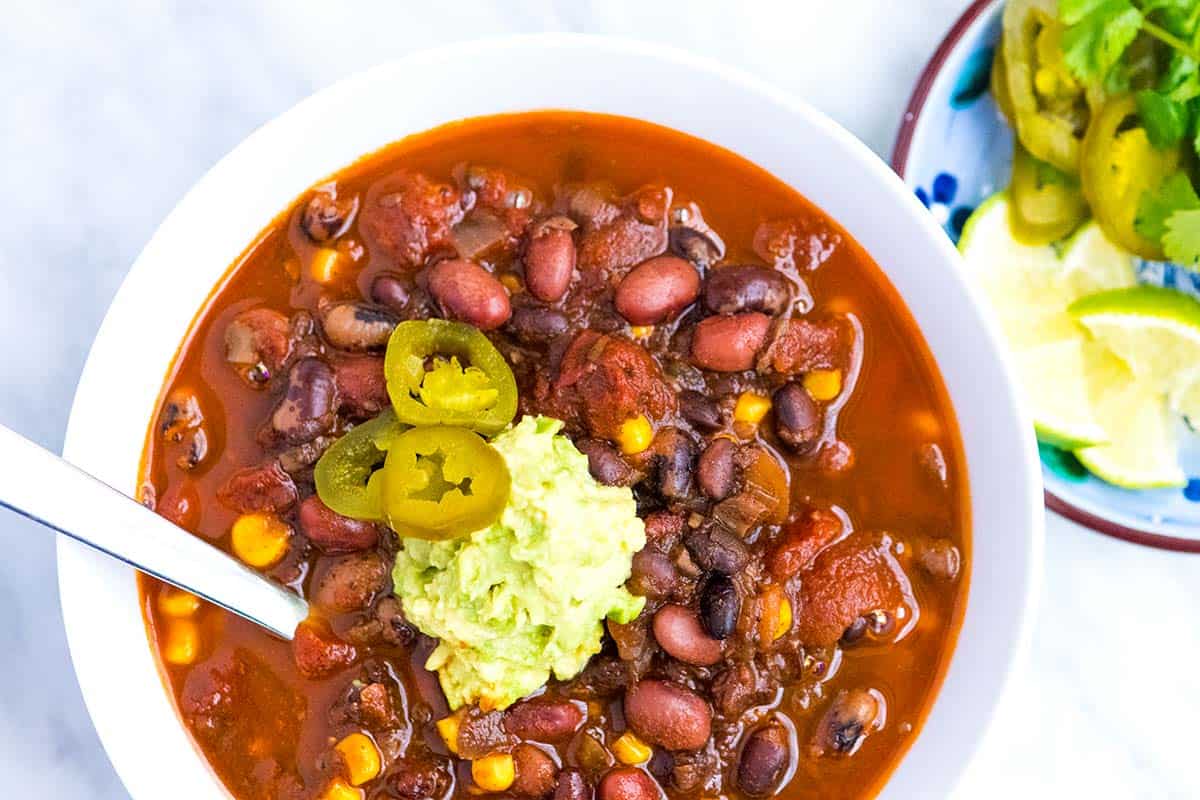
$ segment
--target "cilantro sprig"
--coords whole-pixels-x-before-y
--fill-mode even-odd
[[[1105,87],[1111,92],[1124,92],[1138,85],[1136,96],[1138,115],[1152,146],[1159,149],[1173,148],[1185,140],[1200,155],[1200,0],[1059,0],[1059,18],[1063,25],[1062,44],[1064,63],[1076,78],[1088,84]],[[1180,171],[1168,177],[1156,190],[1147,192],[1140,200],[1135,226],[1141,236],[1160,243],[1168,259],[1200,269],[1200,199],[1184,166]],[[1169,56],[1164,69],[1161,61],[1135,52],[1139,35],[1161,42]]]

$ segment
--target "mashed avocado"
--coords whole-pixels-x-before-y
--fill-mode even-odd
[[[645,533],[629,489],[599,485],[589,474],[587,460],[566,437],[557,435],[563,423],[547,417],[524,417],[515,427],[497,436],[492,444],[505,460],[512,477],[511,495],[499,521],[464,538],[435,542],[406,538],[396,560],[393,580],[409,621],[440,642],[426,663],[437,672],[451,708],[474,702],[484,708],[502,708],[542,686],[552,673],[561,680],[575,675],[600,648],[603,618],[625,623],[637,616],[645,602],[624,589],[633,555],[645,545]]]

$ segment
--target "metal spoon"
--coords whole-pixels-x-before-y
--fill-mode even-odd
[[[254,622],[278,636],[291,640],[297,625],[308,616],[308,604],[298,595],[258,574],[235,559],[180,528],[120,492],[0,424],[0,505],[94,548],[159,579],[172,584]]]

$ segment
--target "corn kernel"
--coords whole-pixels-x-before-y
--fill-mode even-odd
[[[337,250],[330,248],[320,248],[315,253],[310,265],[310,271],[314,279],[320,283],[329,283],[334,279],[341,256]]]
[[[618,435],[618,443],[623,453],[630,455],[642,452],[648,448],[653,438],[653,431],[649,421],[643,414],[623,422]]]
[[[458,737],[460,726],[460,715],[457,713],[437,721],[436,726],[448,750],[454,755],[458,755]]]
[[[787,633],[792,626],[793,618],[791,604],[781,586],[777,584],[770,584],[763,592],[760,598],[760,617],[758,627],[758,631],[760,646],[765,649]]]
[[[193,663],[197,658],[199,650],[199,629],[195,623],[186,619],[178,619],[171,621],[167,629],[165,644],[162,649],[163,657],[170,665],[185,665]]]
[[[740,393],[734,408],[734,422],[747,423],[753,425],[759,424],[771,408],[771,402],[769,398],[749,391]]]
[[[516,274],[510,273],[505,273],[500,276],[500,281],[508,291],[510,295],[514,295],[523,291],[523,285],[521,280]]]
[[[240,516],[235,522],[231,531],[231,542],[234,553],[244,562],[250,566],[258,568],[270,567],[279,561],[286,553],[292,529],[272,514],[257,512]]]
[[[335,778],[325,789],[320,796],[319,800],[363,800],[364,796],[364,792],[360,789],[350,786],[346,782],[339,778]]]
[[[842,387],[842,378],[841,371],[836,369],[817,369],[811,371],[804,376],[803,385],[813,399],[823,402],[831,401],[841,393]]]
[[[787,597],[785,596],[781,598],[778,610],[778,616],[774,633],[774,640],[777,640],[785,635],[790,629],[793,621],[791,605]]]
[[[641,325],[639,326],[631,326],[631,335],[635,338],[643,339],[651,336],[654,330],[654,326],[648,325]]]
[[[200,599],[192,593],[170,586],[165,586],[160,592],[158,599],[158,607],[162,614],[171,617],[188,617],[194,615],[200,608]]]
[[[342,756],[348,771],[350,783],[356,786],[361,786],[378,776],[381,770],[381,757],[378,749],[372,739],[362,733],[352,733],[338,742],[335,748]]]
[[[647,762],[653,754],[652,748],[631,732],[625,732],[612,745],[612,751],[618,761],[627,765],[637,765]]]
[[[473,779],[480,788],[490,792],[501,792],[507,790],[515,780],[515,767],[513,757],[507,753],[493,753],[485,757],[472,762],[471,769]]]

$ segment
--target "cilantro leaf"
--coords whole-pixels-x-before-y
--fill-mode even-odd
[[[1062,34],[1064,61],[1075,76],[1085,82],[1103,78],[1118,61],[1136,37],[1144,20],[1142,13],[1128,0],[1064,0],[1060,5],[1060,18],[1069,25]]]
[[[1186,55],[1178,52],[1173,52],[1166,71],[1159,83],[1159,91],[1177,103],[1184,103],[1200,96],[1200,65],[1197,61]]]
[[[1163,150],[1174,146],[1182,139],[1189,129],[1190,121],[1190,110],[1186,104],[1176,102],[1164,95],[1151,90],[1143,90],[1135,95],[1140,119],[1152,145],[1157,149]]]
[[[1170,176],[1155,190],[1147,190],[1141,198],[1135,221],[1135,229],[1142,236],[1150,241],[1159,242],[1166,230],[1166,222],[1176,211],[1200,209],[1200,199],[1186,173],[1179,172]]]
[[[1173,262],[1188,267],[1196,267],[1200,262],[1200,208],[1175,211],[1166,221],[1166,230],[1162,237],[1162,243],[1165,254]]]
[[[1065,25],[1074,25],[1086,17],[1096,12],[1098,8],[1105,4],[1108,0],[1059,0],[1059,18]],[[1150,0],[1154,2],[1162,0]]]

